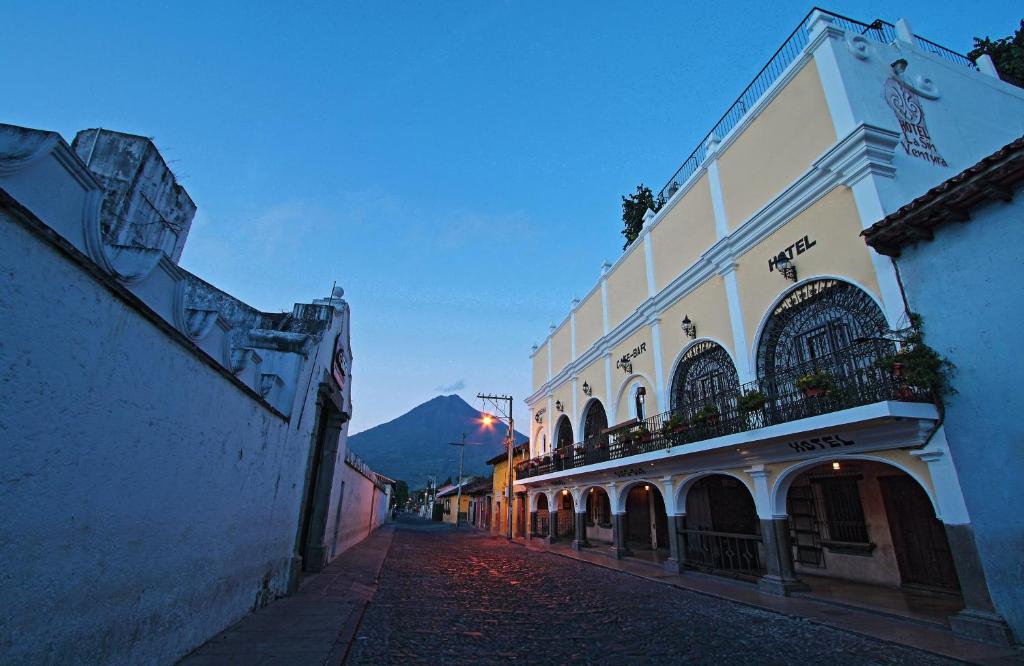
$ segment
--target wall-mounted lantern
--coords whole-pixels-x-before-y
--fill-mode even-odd
[[[555,404],[555,409],[559,412],[563,412],[564,410],[563,405],[560,401],[556,401]]]
[[[695,339],[697,333],[696,326],[689,318],[687,314],[682,321],[681,324],[682,329],[685,335],[692,339]]]
[[[782,252],[778,256],[775,263],[775,266],[784,277],[794,282],[797,282],[797,270],[795,266],[789,258],[786,252]]]
[[[590,396],[592,395],[592,387],[585,381],[582,386],[582,390],[585,395]]]

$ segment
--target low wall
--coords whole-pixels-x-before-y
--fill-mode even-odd
[[[383,491],[367,476],[355,468],[344,462],[338,468],[336,484],[340,486],[341,493],[340,514],[337,501],[333,502],[328,524],[329,528],[328,536],[331,544],[330,559],[335,557],[363,540],[387,519],[390,494]]]

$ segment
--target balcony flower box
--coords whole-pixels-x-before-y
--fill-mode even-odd
[[[828,394],[833,388],[833,378],[831,374],[825,371],[817,371],[803,375],[795,381],[796,387],[801,390],[805,398],[813,398]]]
[[[715,405],[711,404],[707,404],[699,411],[694,416],[693,421],[695,425],[700,425],[712,427],[718,424],[720,413],[719,408]]]
[[[689,427],[689,423],[679,415],[675,415],[664,421],[660,430],[660,435],[664,438],[668,438],[674,435],[684,433]]]

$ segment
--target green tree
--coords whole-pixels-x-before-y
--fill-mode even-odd
[[[1012,35],[994,41],[987,36],[983,39],[974,37],[974,49],[967,54],[969,58],[973,60],[983,54],[990,55],[1002,79],[1017,86],[1024,86],[1024,19],[1021,19],[1019,29]]]
[[[657,200],[653,195],[652,191],[641,183],[637,188],[636,192],[628,197],[622,195],[622,218],[624,227],[621,233],[625,236],[624,251],[638,237],[643,226],[643,218],[647,210],[650,209],[656,212],[665,204],[664,196],[659,194]]]

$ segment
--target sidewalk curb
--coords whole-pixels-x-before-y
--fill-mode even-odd
[[[340,666],[346,663],[350,652],[356,638],[364,616],[379,587],[379,581],[385,564],[390,554],[396,528],[394,523],[391,522],[384,555],[381,559],[374,576],[374,585],[369,595],[361,601],[357,609],[341,629],[324,664],[330,664]]]

